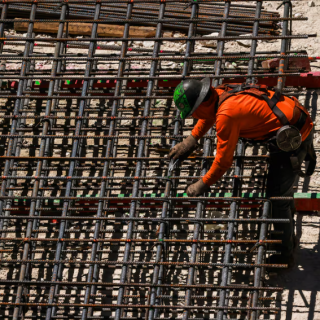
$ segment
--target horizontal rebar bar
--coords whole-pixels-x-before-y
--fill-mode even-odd
[[[262,264],[230,263],[209,263],[199,262],[195,263],[181,262],[157,262],[135,261],[126,262],[120,261],[84,261],[62,260],[20,260],[16,259],[12,260],[8,259],[1,259],[0,263],[8,264],[19,263],[47,264],[73,264],[86,265],[90,264],[90,265],[94,264],[113,265],[139,265],[152,266],[157,265],[180,266],[188,267],[190,266],[213,267],[223,267],[227,266],[229,267],[250,268],[257,267],[280,268],[288,268],[287,264]]]
[[[223,286],[207,284],[188,285],[171,283],[172,284],[135,283],[129,283],[123,284],[115,282],[100,282],[96,285],[103,287],[124,287],[122,286],[147,288],[152,287],[175,288],[189,288],[200,289],[198,288],[207,289],[226,289],[247,290],[251,291],[252,290],[273,291],[277,292],[285,290],[280,287],[265,287],[261,286],[257,287],[246,285],[233,285]],[[57,284],[64,286],[83,286],[95,284],[95,282],[89,282],[67,281],[25,281],[13,280],[6,280],[0,279],[0,285],[4,285],[11,284],[9,285],[18,284],[27,284],[31,286],[44,286],[48,285]]]
[[[169,221],[184,221],[192,223],[197,221],[210,222],[208,221],[217,222],[227,222],[250,223],[263,223],[268,222],[289,223],[289,219],[270,219],[252,218],[248,219],[244,218],[235,219],[225,218],[163,218],[141,217],[92,217],[68,216],[64,217],[58,216],[41,216],[37,217],[27,216],[11,216],[4,218],[0,216],[0,220],[3,219],[15,220],[22,219],[26,219],[28,220],[33,219],[46,220],[50,219],[61,220],[104,220],[127,221],[154,221],[158,222]],[[290,197],[284,198],[283,197],[279,200],[286,199],[291,200],[294,199]],[[123,201],[123,198],[115,198],[120,201]],[[235,201],[238,199],[231,199],[228,201]],[[184,198],[184,201],[188,201],[188,198]],[[84,198],[83,200],[88,200],[88,198]],[[170,200],[177,200],[174,198]],[[224,198],[217,198],[222,200]],[[152,241],[158,241],[157,239]],[[203,196],[199,199],[204,198]],[[242,198],[239,199],[243,200]]]
[[[135,305],[127,304],[123,305],[115,304],[100,304],[66,303],[25,303],[21,302],[21,303],[0,302],[0,305],[15,306],[35,306],[39,307],[54,306],[62,307],[66,306],[81,307],[86,307],[103,308],[107,307],[112,308],[151,308],[160,307],[166,309],[170,308],[175,309],[182,309],[186,308],[191,309],[219,310],[223,309],[234,310],[270,310],[277,311],[281,309],[277,307],[243,307],[227,306],[223,307],[213,306],[191,306],[185,307],[187,306],[163,305]]]

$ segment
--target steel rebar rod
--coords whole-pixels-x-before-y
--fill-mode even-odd
[[[287,68],[287,65],[288,61],[285,57],[288,49],[288,43],[287,39],[283,38],[281,41],[281,54],[283,58],[281,56],[279,63],[279,68],[278,73],[279,75],[277,85],[277,87],[281,92],[284,87],[286,78],[282,75],[284,75]],[[283,0],[284,6],[283,16],[288,18],[289,14],[289,10],[291,5],[291,1],[289,0]],[[288,35],[288,22],[284,20],[283,24],[282,33],[283,37]]]
[[[15,154],[15,148],[16,140],[21,136],[17,134],[17,136],[9,140],[6,153],[9,156]],[[17,116],[22,105],[23,99],[16,99],[15,101],[13,114]],[[4,168],[3,173],[8,175],[9,171],[9,168],[12,167],[13,163],[10,159],[6,159]],[[10,134],[14,135],[17,129],[18,123],[18,119],[13,119],[10,131]],[[30,54],[30,50],[32,46],[32,41],[27,41],[23,55],[26,57]],[[24,77],[26,73],[29,64],[24,61],[22,64],[20,73],[21,77]],[[17,94],[20,95],[24,88],[24,80],[19,82],[17,90]],[[6,215],[6,211],[3,214],[4,206],[9,207],[3,202],[5,201],[0,201],[0,215]],[[1,195],[5,195],[6,192],[7,182],[3,182],[1,186]],[[29,23],[27,35],[31,37],[33,33],[33,23]],[[35,18],[36,5],[33,5],[30,14],[30,18],[33,19]],[[0,227],[3,228],[3,219],[0,223]]]
[[[73,140],[72,155],[73,157],[77,157],[79,140]],[[57,242],[56,260],[60,260],[61,251],[63,243],[60,241]],[[49,303],[53,303],[54,301],[55,286],[51,286],[48,301]],[[88,52],[88,57],[91,57],[94,52],[96,44],[95,41],[91,41]],[[60,227],[59,238],[63,238],[64,234],[64,230],[66,225],[66,221],[60,221]],[[53,268],[52,281],[55,281],[57,278],[59,264],[55,264]],[[92,27],[91,36],[93,38],[97,36],[98,23],[93,23]],[[62,213],[63,217],[68,215],[69,200],[64,201],[64,209]],[[80,100],[79,110],[78,114],[81,118],[85,105],[85,100]],[[65,194],[67,198],[72,192],[72,183],[70,180],[67,184],[67,188]],[[101,3],[97,3],[95,6],[95,19],[99,18]],[[89,76],[92,63],[91,61],[87,61],[85,73],[85,76]],[[84,81],[83,85],[82,94],[83,96],[87,94],[87,90],[89,85],[89,81]],[[76,134],[80,133],[82,123],[82,119],[78,119],[76,126]],[[69,170],[68,174],[72,177],[75,165],[75,161],[71,161]],[[46,320],[50,320],[52,315],[52,308],[48,307],[46,314]]]
[[[316,34],[301,34],[297,35],[283,35],[275,36],[267,35],[254,37],[250,35],[251,36],[242,36],[241,39],[246,40],[259,40],[294,39],[306,39],[310,37],[316,37]],[[160,41],[170,41],[170,42],[194,40],[203,40],[203,37],[197,36],[193,36],[192,38],[184,37],[162,37]],[[90,38],[77,38],[77,42],[87,41],[102,41],[100,42],[114,41],[116,38],[108,37],[102,37],[100,38],[92,37]],[[237,36],[208,36],[204,38],[207,40],[221,40],[228,41],[233,40],[237,40],[240,38]],[[5,45],[7,42],[26,41],[35,41],[35,39],[28,37],[21,38],[15,37],[4,37],[0,39],[0,41],[5,41]],[[70,38],[42,38],[40,37],[36,39],[36,41],[47,42],[66,42],[70,41]],[[132,42],[137,41],[145,41],[145,38],[141,37],[136,37],[134,38],[121,38],[121,41],[128,41]],[[159,39],[155,38],[148,38],[148,41],[152,41],[159,42]]]
[[[196,288],[209,289],[226,289],[247,290],[251,291],[252,290],[275,291],[276,292],[283,291],[283,288],[279,287],[265,287],[261,286],[257,287],[248,285],[231,285],[225,286],[206,284],[186,285],[188,284],[163,284],[141,283],[128,283],[106,282],[99,282],[98,284],[94,282],[88,283],[89,282],[69,281],[28,281],[10,280],[6,280],[0,279],[0,285],[12,284],[28,284],[31,286],[43,286],[55,284],[66,286],[76,286],[97,285],[101,287],[123,287],[123,286],[148,288],[151,287],[176,288],[191,288],[198,289]]]
[[[40,157],[45,155],[46,144],[50,144],[50,140],[42,137],[39,153]],[[27,225],[26,237],[32,237],[32,228],[36,227],[37,221],[30,220]],[[19,277],[22,281],[25,279],[28,269],[28,265],[25,264],[21,265]],[[34,216],[38,215],[36,208],[36,201],[32,200],[31,202],[29,215]],[[31,243],[24,243],[23,259],[27,259],[29,252]],[[33,188],[32,195],[37,196],[39,191],[40,181],[36,181]],[[36,174],[41,176],[43,162],[40,160],[38,160]],[[23,288],[22,286],[19,286],[17,291],[16,302],[20,302]],[[48,100],[46,107],[46,115],[50,115],[50,111],[52,106],[52,100]],[[64,25],[62,21],[59,26],[57,37],[61,37],[63,33]],[[46,121],[44,124],[42,134],[45,135],[48,133],[49,123]],[[66,5],[62,7],[61,15],[61,19],[65,19],[66,15],[67,8]],[[59,63],[55,62],[52,68],[52,76],[55,76],[56,74],[58,64]],[[54,89],[55,82],[51,80],[48,93],[49,95]],[[58,57],[60,49],[60,44],[56,43],[55,56]],[[18,308],[14,308],[14,319],[18,317]]]
[[[21,295],[23,291],[23,286],[18,286],[17,291],[16,302],[21,302]],[[21,99],[17,99],[15,102],[15,112],[17,115],[19,108],[20,110],[23,100]],[[34,19],[36,14],[37,4],[33,4],[30,14],[30,20]],[[23,61],[21,68],[21,76],[24,76],[28,67],[27,61]],[[27,42],[25,47],[24,56],[26,57],[29,55],[31,47],[31,42]],[[18,319],[21,309],[15,306],[13,314],[13,319],[16,320]],[[23,90],[25,85],[24,81],[19,81],[17,93],[20,95]],[[8,155],[12,154],[12,150],[10,150],[14,144],[14,139],[10,139],[8,145]],[[31,21],[28,26],[28,30],[27,35],[30,37],[33,33],[33,24]],[[12,120],[11,132],[14,132],[18,123],[18,120]],[[2,182],[1,194],[4,194],[7,186],[6,182]],[[4,172],[9,172],[10,162],[6,159],[6,164]],[[0,213],[3,209],[3,203],[1,200],[0,205]],[[19,276],[21,280],[24,280],[24,275],[22,275],[21,271]],[[0,223],[1,228],[4,226]],[[4,213],[7,214],[7,212]]]
[[[254,285],[256,286],[260,284],[262,272],[262,268],[258,266],[255,270],[254,275]],[[265,246],[261,245],[258,248],[258,252],[257,256],[256,261],[261,264],[264,259],[265,253]],[[262,218],[268,219],[269,215],[270,215],[271,207],[270,202],[266,202],[264,205],[263,211]],[[259,240],[263,240],[262,241],[266,238],[268,225],[267,223],[262,223],[261,226]],[[253,308],[257,306],[259,301],[259,292],[260,291],[256,290],[253,293],[252,304]],[[250,320],[256,320],[258,316],[257,312],[253,311],[251,314],[251,316]]]
[[[72,217],[68,216],[69,217],[53,216],[40,216],[38,219],[41,220],[55,219],[58,220],[86,220],[84,219],[91,220],[121,220],[125,221],[129,220],[162,222],[163,221],[181,221],[190,222],[190,223],[199,221],[200,222],[229,222],[248,223],[252,222],[253,223],[259,223],[259,222],[263,223],[267,221],[265,219],[253,218],[252,219],[248,218],[170,218],[154,218],[148,217],[134,218],[126,217],[122,218],[118,217],[84,217],[76,216]],[[28,220],[33,219],[37,219],[36,217],[20,216],[11,216],[7,218],[13,220],[24,219]],[[289,223],[289,219],[268,219],[267,222],[285,223]],[[28,238],[22,238],[25,239],[28,241]],[[208,199],[212,199],[210,196]],[[292,198],[289,198],[290,201]]]
[[[125,252],[123,260],[124,262],[128,261],[130,252],[131,246],[130,242],[127,242],[125,248],[126,252]],[[136,200],[132,200],[130,208],[130,217],[134,217],[137,204]],[[160,49],[160,44],[158,40],[154,45],[153,58],[156,59],[159,53]],[[138,156],[142,156],[145,147],[144,140],[140,139],[139,143],[138,152]],[[127,267],[123,266],[122,268],[120,280],[122,283],[126,283],[126,277]],[[156,60],[153,60],[150,70],[150,76],[153,76],[156,71],[158,62]],[[159,39],[161,37],[162,29],[162,23],[158,23],[156,31],[155,39]],[[139,188],[139,182],[135,181],[132,193],[133,197],[138,196]],[[148,117],[150,106],[150,100],[146,100],[143,115]],[[148,123],[144,119],[141,126],[141,136],[145,135],[147,128]],[[137,161],[135,176],[140,176],[141,172],[142,163],[141,161]],[[120,305],[122,302],[124,292],[124,288],[120,287],[117,302]],[[132,238],[133,221],[128,226],[127,238],[128,240]],[[147,95],[151,95],[154,83],[151,79],[148,83],[147,91]],[[165,3],[161,3],[159,11],[159,16],[160,20],[163,17],[165,9]],[[115,320],[119,320],[121,313],[121,309],[117,309],[115,315]]]
[[[9,140],[7,148],[7,154],[10,155],[20,151],[16,144],[17,140],[15,138]],[[14,114],[18,114],[20,108],[21,108],[24,99],[16,99],[14,106]],[[24,52],[23,56],[26,57],[28,56],[32,47],[32,42],[28,41],[26,43]],[[25,75],[28,68],[28,63],[23,60],[21,68],[21,76]],[[19,96],[25,88],[25,80],[19,82],[17,92]],[[19,122],[18,119],[12,121],[12,125],[11,128],[10,133],[15,133]],[[9,161],[9,158],[5,163],[4,173],[9,173],[9,167],[13,166],[13,161]],[[5,216],[10,214],[10,212],[6,211],[3,214],[4,205],[5,205],[4,201],[0,201],[0,213]],[[37,5],[33,4],[31,8],[30,19],[34,19],[36,11]],[[28,37],[32,37],[33,33],[33,23],[31,22],[28,26],[28,31],[27,33]],[[18,318],[20,309],[19,307],[15,307],[13,315],[13,319],[15,320]],[[4,195],[6,192],[7,182],[2,183],[1,190],[1,195]],[[17,290],[17,297],[16,301],[20,302],[19,296],[22,292],[23,288],[20,286]],[[5,220],[2,219],[0,225],[3,229],[6,225]],[[10,200],[6,203],[6,207],[10,207]],[[8,193],[12,194],[11,192]]]
[[[231,252],[232,248],[232,244],[235,230],[235,223],[238,216],[238,210],[239,210],[237,202],[231,202],[230,208],[229,219],[234,219],[236,220],[228,223],[228,230],[227,241],[231,241],[225,245],[224,263],[230,263],[232,257]],[[228,284],[229,272],[229,267],[223,267],[222,273],[221,286],[225,286]],[[236,197],[240,195],[241,189],[241,183],[239,179],[235,179],[233,183],[234,189],[232,195]],[[227,295],[227,290],[221,289],[219,296],[219,306],[224,306],[227,301],[226,299]],[[240,140],[238,143],[236,153],[238,155],[243,155],[245,151],[244,143]],[[240,174],[242,171],[242,159],[236,159],[236,165],[235,174]],[[219,320],[222,320],[224,316],[224,311],[220,310],[217,316]]]
[[[175,23],[176,22],[200,22],[204,21],[208,22],[212,21],[227,22],[239,22],[243,21],[247,22],[274,21],[305,21],[309,18],[299,17],[288,17],[284,18],[280,17],[275,18],[265,17],[261,18],[253,17],[252,18],[248,17],[240,18],[242,17],[232,18],[226,18],[204,18],[176,19],[172,18],[154,19],[150,19],[137,18],[131,19],[129,18],[116,20],[116,19],[111,20],[114,23],[120,22],[123,23],[146,22],[162,23],[165,22]],[[77,23],[92,23],[107,24],[111,22],[104,19],[97,19],[99,20],[91,19],[86,20],[80,19],[36,19],[32,22],[37,23],[50,23],[54,22]],[[16,19],[9,19],[1,18],[0,23],[5,23],[16,22]],[[30,19],[19,19],[18,22],[30,22]]]
[[[85,61],[83,62],[92,61],[183,61],[188,60],[201,62],[210,61],[221,60],[225,60],[227,57],[211,56],[204,56],[180,57],[174,56],[176,55],[168,56],[152,57],[148,55],[142,57],[139,55],[130,55],[127,57],[114,57],[111,53],[110,55],[94,56],[89,58],[84,56],[82,57],[78,55],[73,57],[69,55],[56,57],[45,56],[46,60],[51,61],[71,61],[78,62]],[[258,60],[265,60],[277,58],[282,58],[284,54],[280,55],[271,55],[273,54],[264,56],[240,55],[228,56],[228,60],[237,59],[248,59],[255,58]],[[39,60],[44,57],[38,56],[20,57],[9,55],[0,54],[0,58],[9,61],[24,61]],[[309,56],[305,55],[286,55],[286,53],[284,57],[293,59],[306,58]],[[252,39],[256,41],[258,37],[254,37]],[[70,79],[75,79],[75,77],[70,77]],[[142,79],[142,76],[137,79]],[[287,39],[281,39],[284,40],[289,40]]]
[[[90,266],[87,278],[87,282],[96,281],[98,273],[98,269],[95,265],[94,267]],[[86,290],[86,296],[83,303],[89,303],[90,293],[95,292],[96,288],[94,285],[90,289],[89,286]],[[97,251],[99,248],[99,244],[93,243],[91,255],[91,260],[96,259],[97,255]],[[105,158],[109,158],[113,145],[113,140],[108,140],[107,145]],[[127,53],[128,43],[124,42],[123,41],[121,49],[121,57],[125,57]],[[126,66],[124,61],[119,62],[118,76],[121,77],[123,73]],[[103,210],[105,203],[101,200],[98,205],[97,216],[98,217],[102,216]],[[118,105],[118,101],[113,101],[112,112],[112,116],[115,117],[117,113]],[[99,236],[100,228],[100,223],[101,222],[97,221],[95,227],[95,232],[94,236],[96,240]],[[123,37],[128,37],[130,28],[130,24],[126,22],[124,29]],[[129,3],[127,7],[127,19],[130,19],[132,13],[133,5]],[[121,87],[122,83],[121,82],[117,82],[114,95],[116,96],[120,94]],[[110,161],[105,161],[103,170],[103,174],[107,174],[110,165]],[[106,189],[106,181],[101,184],[100,196],[104,196]],[[115,122],[111,121],[109,129],[109,135],[113,135],[114,132]],[[84,307],[82,315],[82,320],[87,319],[88,314],[88,310]],[[89,311],[89,316],[93,315],[92,314],[92,310]]]

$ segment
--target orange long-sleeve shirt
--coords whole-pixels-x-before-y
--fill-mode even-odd
[[[216,123],[217,147],[215,159],[210,169],[203,178],[203,182],[210,186],[222,177],[222,176],[232,164],[234,151],[236,147],[239,137],[257,140],[263,140],[269,137],[277,131],[282,125],[276,116],[264,100],[251,95],[243,94],[231,97],[221,104],[217,112],[215,110],[215,103],[217,98],[217,94],[220,95],[225,91],[219,89],[215,90],[211,89],[214,94],[208,102],[201,104],[197,110],[191,115],[195,118],[199,119],[196,125],[192,131],[192,134],[197,140],[204,136],[207,131]],[[277,105],[286,115],[289,121],[294,118],[293,111],[295,103],[292,99],[283,96]],[[314,125],[311,120],[303,127],[302,140],[305,140]],[[273,92],[269,90],[269,97],[272,97]]]

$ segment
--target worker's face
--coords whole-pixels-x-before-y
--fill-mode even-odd
[[[195,111],[192,115],[193,118],[200,119],[214,119],[215,117],[215,107],[216,99],[219,97],[213,88],[209,88],[211,93],[208,99],[202,103],[200,105]]]

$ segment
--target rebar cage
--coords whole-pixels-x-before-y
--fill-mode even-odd
[[[210,77],[214,86],[226,82],[263,82],[266,77],[283,91],[286,77],[298,75],[299,70],[287,67],[288,58],[298,58],[289,48],[290,40],[308,35],[291,35],[291,21],[305,18],[292,18],[290,1],[280,2],[284,15],[264,10],[262,1],[239,1],[133,0],[61,1],[57,0],[29,1],[1,0],[0,41],[1,45],[0,92],[2,179],[0,201],[1,258],[0,301],[2,319],[218,319],[273,319],[280,310],[275,301],[281,294],[281,288],[268,286],[265,281],[265,266],[276,269],[286,265],[266,265],[266,256],[277,253],[271,245],[280,243],[270,225],[274,221],[285,223],[289,221],[272,219],[269,200],[264,197],[268,160],[266,147],[240,140],[235,154],[234,164],[219,183],[212,187],[210,193],[198,198],[188,198],[184,192],[187,185],[196,181],[207,172],[214,158],[215,134],[213,127],[201,142],[203,147],[169,173],[168,150],[191,133],[195,120],[181,120],[172,100],[173,89],[182,79]],[[36,23],[56,23],[57,32],[51,36],[35,33]],[[118,25],[123,35],[117,38],[100,35],[99,26]],[[258,40],[280,40],[275,51],[257,52]],[[69,33],[72,22],[90,28],[90,35],[80,37]],[[225,46],[239,39],[249,41],[248,48],[240,51],[226,50]],[[15,16],[27,25],[27,33],[10,33]],[[132,29],[147,26],[153,32],[149,38],[136,36]],[[279,68],[269,71],[260,64],[267,59],[279,59]],[[204,40],[214,43],[215,48],[200,50],[197,45]],[[305,52],[297,52],[300,58],[306,58]],[[173,28],[182,34],[170,35]],[[237,70],[226,68],[229,63]]]

